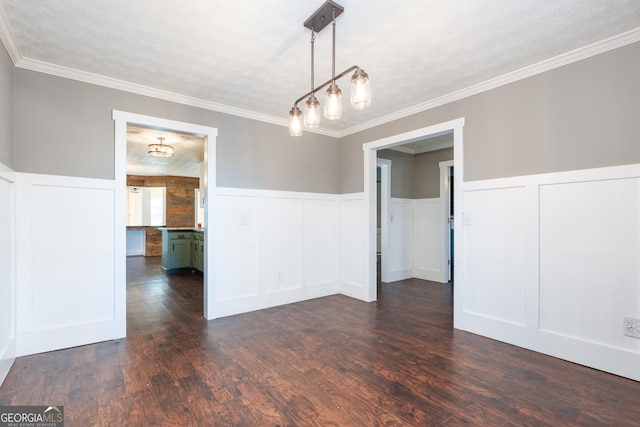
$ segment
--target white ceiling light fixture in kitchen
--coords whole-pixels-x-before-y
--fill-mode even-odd
[[[165,138],[161,137],[156,138],[160,141],[159,145],[158,143],[149,144],[148,148],[149,148],[148,154],[155,156],[162,157],[170,157],[174,155],[174,147],[172,146],[163,144]]]
[[[354,73],[351,78],[351,104],[356,109],[363,109],[369,107],[371,100],[371,91],[370,82],[367,74],[357,64],[336,75],[335,70],[335,43],[336,23],[335,18],[343,12],[344,8],[330,0],[328,0],[304,22],[304,27],[311,29],[311,91],[297,99],[289,114],[289,132],[291,136],[299,136],[303,134],[304,126],[315,129],[320,123],[320,104],[315,96],[316,92],[327,86],[324,109],[324,115],[327,120],[339,120],[342,115],[342,93],[335,81],[353,71]],[[332,78],[319,86],[314,87],[314,49],[315,33],[320,31],[331,21],[333,29],[332,46]],[[304,116],[297,104],[307,97]]]

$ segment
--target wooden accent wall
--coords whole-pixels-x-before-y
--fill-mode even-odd
[[[199,178],[193,178],[168,176],[166,179],[167,197],[166,204],[166,219],[167,227],[194,227],[195,221],[195,208],[194,204],[195,198],[195,188],[199,187]]]
[[[145,227],[145,256],[162,256],[162,242],[161,231],[156,227]]]
[[[141,176],[127,175],[127,181],[126,185],[129,186],[138,187],[142,187],[146,186],[145,183],[145,177]]]
[[[168,176],[141,176],[127,175],[127,186],[148,187],[166,187],[166,227],[194,227],[195,219],[194,213],[195,209],[194,203],[195,195],[195,189],[199,187],[199,178]],[[145,227],[146,238],[145,253],[146,256],[157,256],[161,255],[161,232],[155,227]]]

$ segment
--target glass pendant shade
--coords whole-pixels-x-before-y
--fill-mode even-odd
[[[289,132],[291,136],[299,136],[303,134],[303,118],[302,111],[295,105],[291,110],[289,114]]]
[[[367,74],[362,69],[358,68],[354,73],[351,79],[351,86],[350,93],[351,103],[354,108],[358,110],[368,108],[371,102],[371,85]]]
[[[307,101],[306,100],[304,119],[304,124],[306,127],[311,129],[319,126],[321,119],[320,107],[320,103],[314,95],[311,95]]]
[[[324,114],[326,119],[331,120],[340,120],[342,113],[342,93],[338,86],[333,82],[327,90],[325,99],[324,110]]]

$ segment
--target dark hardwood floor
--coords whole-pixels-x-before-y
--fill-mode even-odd
[[[413,279],[380,287],[379,302],[366,303],[338,295],[210,321],[202,319],[202,277],[190,273],[167,276],[160,272],[157,259],[130,258],[128,270],[128,335],[126,339],[18,358],[0,390],[0,404],[65,405],[66,426],[127,426],[175,425],[196,426],[423,426],[427,425],[528,426],[640,426],[640,383],[452,329],[452,287]]]

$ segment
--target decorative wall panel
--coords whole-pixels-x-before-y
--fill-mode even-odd
[[[96,342],[119,337],[119,325],[125,320],[116,317],[115,300],[115,246],[114,181],[27,174],[17,174],[17,231],[21,238],[17,246],[18,310],[17,326],[18,334],[18,355],[22,355]]]
[[[463,261],[464,265],[465,289],[463,303],[464,311],[521,325],[525,323],[526,247],[524,223],[525,211],[525,188],[503,188],[465,192],[464,197],[465,210],[463,219],[464,247]]]
[[[566,183],[540,186],[540,328],[546,331],[640,352],[640,341],[622,335],[623,316],[640,316],[640,178]]]

